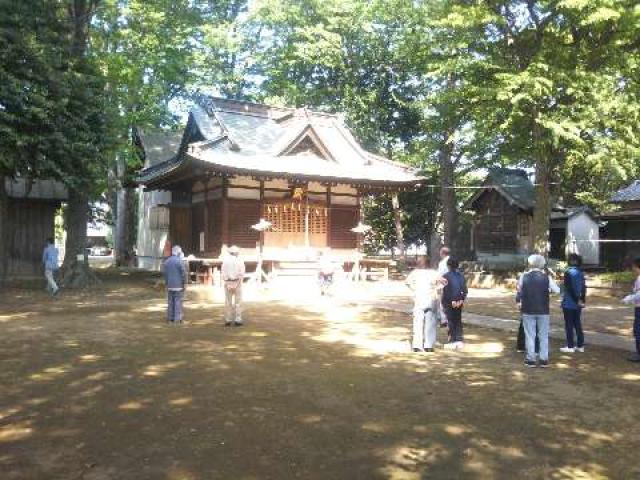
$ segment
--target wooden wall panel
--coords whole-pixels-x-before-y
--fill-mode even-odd
[[[206,251],[216,254],[220,252],[222,244],[222,200],[215,200],[213,201],[208,201],[208,214],[209,216],[207,225],[206,244]]]
[[[483,252],[516,252],[518,244],[518,218],[519,208],[509,204],[505,198],[494,190],[486,193],[476,201],[477,220],[478,218],[475,236],[476,249]]]
[[[179,207],[170,207],[170,222],[169,237],[172,245],[180,245],[185,253],[188,254],[192,253],[192,227],[191,223],[192,219],[192,212],[191,208]]]
[[[228,218],[229,244],[245,248],[255,248],[259,238],[259,233],[250,227],[259,222],[261,213],[261,202],[250,200],[240,200],[228,199]]]
[[[9,260],[8,264],[9,274],[39,275],[43,271],[41,263],[42,253],[46,243],[46,239],[54,236],[54,222],[55,212],[58,207],[57,203],[32,200],[10,200],[8,212],[9,216],[8,222],[9,226],[8,245]]]
[[[205,231],[205,203],[200,203],[198,204],[194,204],[192,208],[192,234],[191,232],[192,238],[192,251],[196,254],[203,253],[200,249],[200,233]]]
[[[357,235],[349,230],[357,225],[359,218],[359,209],[356,207],[340,207],[332,206],[330,210],[329,220],[328,243],[331,248],[349,249],[357,247]]]

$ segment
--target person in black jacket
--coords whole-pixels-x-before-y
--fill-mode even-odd
[[[442,296],[442,306],[447,319],[449,334],[449,342],[446,348],[456,349],[464,347],[462,317],[463,306],[468,293],[465,278],[458,269],[459,263],[457,259],[450,257],[447,262],[447,266],[449,270],[443,277],[447,282],[443,289]]]

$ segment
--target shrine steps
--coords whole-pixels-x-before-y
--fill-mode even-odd
[[[293,261],[281,261],[274,265],[274,270],[273,272],[277,278],[286,277],[299,277],[316,278],[319,271],[318,262],[314,260],[297,260]]]

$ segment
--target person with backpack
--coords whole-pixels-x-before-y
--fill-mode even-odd
[[[468,292],[467,286],[464,276],[459,270],[459,261],[453,257],[449,257],[447,261],[448,272],[442,276],[446,282],[442,292],[442,306],[447,320],[449,337],[449,341],[445,348],[454,349],[460,349],[464,347],[462,316],[462,311]]]
[[[550,291],[557,294],[561,292],[558,286],[545,270],[546,260],[542,255],[534,254],[528,257],[527,261],[530,269],[520,277],[518,287],[520,295],[522,318],[525,331],[526,349],[525,366],[530,367],[540,366],[544,368],[549,366],[549,339],[550,317]],[[539,339],[539,354],[536,354],[535,347],[536,333]]]

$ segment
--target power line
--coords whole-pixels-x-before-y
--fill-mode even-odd
[[[433,184],[418,184],[422,187],[434,188],[453,189],[467,189],[471,190],[473,189],[477,189],[481,190],[495,188],[522,188],[522,185],[515,185],[517,184],[509,185],[496,185],[474,186],[444,186]],[[532,186],[551,185],[559,185],[559,182],[554,182],[553,183],[543,184],[533,183]]]

